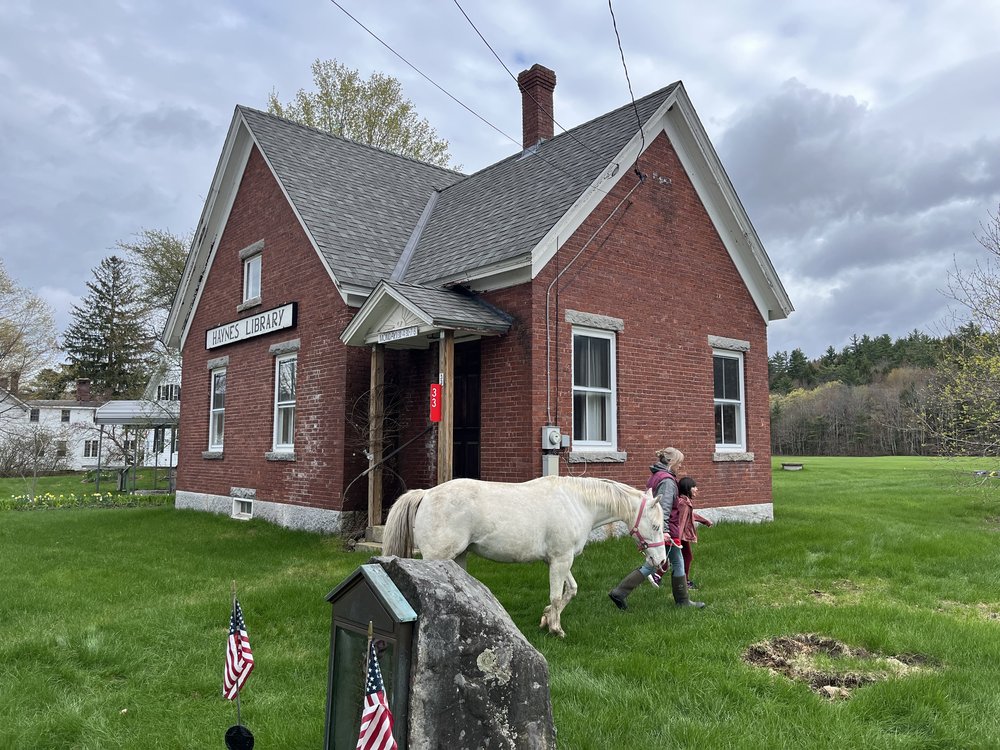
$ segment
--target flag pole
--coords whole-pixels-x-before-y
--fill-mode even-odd
[[[370,620],[368,624],[367,642],[366,649],[366,657],[364,677],[364,683],[367,683],[368,672],[370,667],[371,652],[372,652],[371,646],[373,638],[373,621]]]
[[[236,692],[237,726],[241,726],[241,712],[239,679],[237,678]],[[231,596],[232,600],[231,605],[231,610],[234,611],[236,606],[236,582],[233,578],[231,585]]]

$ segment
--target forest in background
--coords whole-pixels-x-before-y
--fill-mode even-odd
[[[831,345],[821,357],[811,360],[799,349],[775,352],[769,359],[769,374],[772,452],[777,455],[937,455],[951,448],[942,442],[940,425],[949,415],[942,414],[940,376],[955,359],[982,340],[983,332],[973,324],[967,324],[946,337],[936,338],[915,330],[904,338],[893,339],[888,335],[854,337],[849,345],[837,352]]]

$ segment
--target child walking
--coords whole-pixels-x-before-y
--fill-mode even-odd
[[[678,498],[674,505],[677,517],[675,526],[673,517],[670,519],[669,528],[678,531],[681,542],[681,548],[687,580],[687,587],[691,589],[698,588],[693,582],[691,574],[692,556],[692,544],[698,541],[696,522],[711,527],[712,522],[694,510],[694,502],[697,498],[698,490],[696,481],[691,477],[684,477],[678,483]]]

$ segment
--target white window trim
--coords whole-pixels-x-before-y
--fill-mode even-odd
[[[218,375],[226,375],[227,369],[223,367],[211,370],[210,375],[209,414],[208,447],[209,451],[220,452],[224,450],[224,439],[225,423],[223,422],[222,442],[217,443],[213,443],[213,438],[215,431],[214,426],[215,416],[217,412],[222,414],[224,420],[225,410],[225,406],[220,410],[216,410],[214,406],[215,382]],[[227,383],[227,392],[228,390],[228,381]]]
[[[720,404],[737,404],[739,411],[738,442],[734,444],[726,443],[715,443],[715,449],[716,453],[743,453],[747,450],[746,445],[746,387],[745,380],[744,355],[742,351],[723,349],[713,349],[713,426],[715,417],[715,407]],[[718,399],[714,397],[714,361],[715,357],[734,359],[738,362],[738,379],[740,391],[740,396],[739,400],[729,399]]]
[[[573,326],[572,331],[571,361],[570,368],[571,390],[571,398],[575,409],[575,397],[577,390],[575,383],[575,339],[578,335],[609,340],[610,344],[609,355],[611,360],[609,364],[610,382],[610,410],[607,441],[579,440],[575,439],[575,413],[571,412],[571,430],[573,451],[577,453],[602,452],[617,452],[617,404],[618,400],[617,383],[617,337],[615,331],[592,328]]]
[[[243,287],[242,304],[246,304],[260,301],[261,297],[262,277],[262,252],[257,252],[243,259]],[[249,288],[251,279],[250,270],[252,264],[256,264],[257,268],[257,290],[252,290]]]
[[[295,431],[294,422],[295,417],[293,413],[292,443],[279,443],[279,410],[283,405],[287,407],[289,403],[294,411],[296,409],[297,395],[297,354],[275,357],[274,380],[274,396],[272,444],[273,452],[288,453],[294,452],[294,435]],[[288,402],[281,404],[278,400],[279,374],[281,363],[289,361],[296,361],[296,401]]]
[[[247,497],[234,497],[232,503],[232,510],[231,517],[240,520],[251,520],[253,516],[254,499]]]

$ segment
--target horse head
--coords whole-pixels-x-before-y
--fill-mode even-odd
[[[640,549],[645,555],[647,564],[658,570],[664,566],[666,561],[665,529],[662,508],[655,500],[651,490],[647,489],[640,498],[635,521],[630,532]]]

